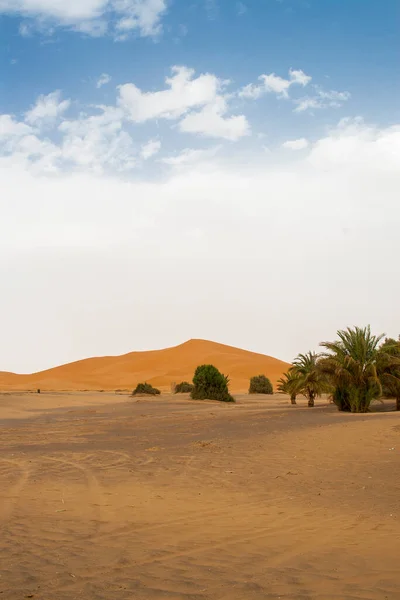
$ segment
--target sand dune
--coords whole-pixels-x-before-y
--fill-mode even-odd
[[[231,379],[230,387],[233,392],[239,392],[247,390],[250,377],[262,373],[268,376],[275,386],[277,380],[287,368],[288,364],[272,357],[204,340],[191,340],[178,346],[161,350],[141,352],[134,352],[120,356],[90,358],[29,375],[22,375],[0,372],[0,388],[4,390],[30,390],[38,388],[45,390],[104,390],[131,389],[139,382],[146,381],[164,390],[170,390],[171,383],[192,379],[195,368],[200,364],[212,363]]]

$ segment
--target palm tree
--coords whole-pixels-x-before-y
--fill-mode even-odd
[[[298,394],[301,394],[307,398],[309,407],[314,407],[315,398],[327,390],[326,377],[319,367],[319,355],[309,351],[307,354],[299,354],[293,362],[292,371],[297,383],[292,385]]]
[[[292,368],[290,368],[287,372],[283,374],[283,377],[278,380],[278,391],[282,393],[290,395],[291,404],[296,405],[297,390],[298,380]]]
[[[354,327],[336,332],[340,340],[332,342],[324,342],[320,344],[328,351],[324,353],[320,362],[320,370],[326,374],[334,389],[333,394],[333,400],[340,410],[355,412],[367,412],[372,401],[381,395],[382,389],[377,369],[377,362],[379,358],[379,344],[384,335],[376,336],[372,335],[369,326],[364,328]]]
[[[387,337],[381,346],[380,345],[377,363],[377,370],[382,386],[383,397],[391,398],[395,398],[396,402],[396,410],[400,412],[400,342]]]

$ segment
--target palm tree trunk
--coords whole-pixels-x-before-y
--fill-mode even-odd
[[[397,397],[396,400],[396,411],[400,411],[400,397]]]
[[[291,403],[292,405],[296,405],[296,395],[291,395]]]
[[[314,407],[314,400],[315,396],[312,394],[310,394],[308,401],[308,407]]]

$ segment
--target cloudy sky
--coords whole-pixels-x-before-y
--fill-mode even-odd
[[[319,341],[333,338],[340,327],[370,324],[376,333],[400,334],[398,257],[400,252],[400,139],[399,18],[396,0],[209,0],[0,0],[1,53],[0,62],[0,370],[28,372],[85,357],[172,346],[191,338],[206,338],[291,360],[299,352],[317,348]]]

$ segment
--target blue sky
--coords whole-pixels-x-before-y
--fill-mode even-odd
[[[198,72],[212,72],[222,79],[231,79],[233,89],[255,81],[260,74],[273,72],[285,78],[289,68],[301,69],[312,76],[314,83],[329,89],[348,91],[351,95],[345,106],[333,111],[318,111],[310,119],[306,113],[303,120],[270,97],[245,109],[258,129],[278,134],[275,118],[284,119],[284,128],[309,129],[348,114],[363,116],[376,122],[389,123],[399,116],[399,84],[398,69],[399,53],[398,30],[399,8],[396,0],[386,0],[384,4],[369,0],[324,0],[271,0],[237,3],[232,0],[199,0],[191,2],[171,0],[160,18],[162,30],[155,35],[142,36],[134,29],[124,42],[117,42],[112,34],[94,38],[71,31],[71,25],[63,26],[62,21],[46,16],[46,10],[34,11],[28,16],[4,14],[1,20],[2,55],[0,100],[2,112],[24,111],[40,95],[58,89],[78,103],[110,103],[115,95],[115,85],[132,81],[144,90],[161,89],[171,66],[184,64]],[[112,85],[97,91],[94,84],[102,72],[112,76]],[[29,36],[19,35],[21,25],[28,29]],[[37,26],[38,18],[50,20]]]
[[[7,352],[0,353],[0,369],[30,371],[85,356],[167,346],[192,337],[205,337],[290,359],[299,351],[308,351],[343,326],[366,323],[397,336],[400,323],[392,303],[400,289],[393,277],[384,293],[375,285],[398,251],[397,232],[400,216],[397,204],[400,164],[399,6],[397,0],[242,0],[12,0],[0,0],[0,184],[6,192],[0,200],[0,273],[10,292],[0,300],[0,311],[9,316],[6,324]],[[349,257],[355,247],[369,260],[356,276]],[[39,351],[25,339],[36,340],[39,333],[43,341]],[[257,280],[257,296],[247,294],[253,280]],[[23,313],[24,326],[19,338],[14,336]],[[122,298],[116,286],[116,272],[122,282]],[[104,283],[100,298],[95,272]],[[158,281],[163,281],[163,296],[157,295]],[[54,288],[44,294],[47,281],[54,282]],[[310,286],[308,279],[316,269],[315,282]],[[334,291],[346,290],[345,299]]]

